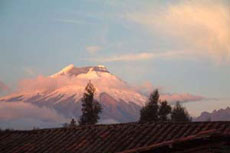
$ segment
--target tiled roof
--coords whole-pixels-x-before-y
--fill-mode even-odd
[[[138,153],[147,151],[152,150],[156,151],[154,150],[158,149],[159,150],[164,147],[165,147],[164,149],[172,148],[173,144],[175,149],[176,148],[175,145],[180,145],[184,147],[180,148],[181,150],[185,150],[187,151],[191,149],[191,145],[190,147],[182,145],[190,143],[194,143],[192,146],[193,149],[198,147],[204,149],[206,152],[206,148],[204,142],[210,139],[207,138],[213,138],[209,140],[211,140],[215,139],[215,144],[219,145],[219,142],[223,141],[223,140],[225,141],[230,138],[229,136],[230,136],[229,134],[222,134],[216,130],[208,130],[200,133],[185,137],[180,137],[175,139],[169,140],[154,144],[146,146],[136,148],[119,152],[120,153],[134,153],[138,152]],[[210,144],[212,145],[214,145],[210,143],[208,146],[208,150],[210,151]],[[199,144],[198,146],[197,142],[198,141],[199,141],[198,143],[202,143],[201,145]],[[207,153],[203,151],[202,151],[202,153]],[[199,151],[201,150],[199,149],[198,149]],[[173,153],[172,149],[171,150]],[[193,153],[195,152],[190,152]],[[218,141],[219,139],[220,141]],[[230,145],[229,143],[228,145]],[[210,153],[209,151],[208,153]],[[177,148],[178,150],[178,147]]]
[[[57,153],[115,153],[119,152],[128,153],[135,152],[136,149],[151,148],[171,143],[189,140],[205,136],[214,133],[218,133],[222,135],[230,135],[230,122],[193,122],[189,123],[146,123],[142,124],[138,123],[132,123],[108,125],[80,126],[73,128],[65,128],[49,129],[26,131],[22,131],[0,132],[0,152],[9,153]]]

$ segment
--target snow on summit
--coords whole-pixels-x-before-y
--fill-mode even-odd
[[[121,122],[134,121],[138,120],[140,108],[144,105],[147,100],[147,97],[141,93],[135,88],[111,73],[109,71],[106,67],[101,65],[95,66],[77,67],[72,64],[65,67],[58,72],[52,75],[48,76],[38,76],[37,78],[24,80],[19,83],[20,85],[17,91],[9,95],[0,98],[0,102],[22,102],[31,104],[41,106],[52,108],[66,117],[70,118],[74,117],[78,117],[81,113],[81,99],[83,95],[84,90],[88,82],[91,81],[95,87],[96,91],[95,98],[102,104],[103,108],[102,119],[105,120],[113,120],[117,122]],[[175,94],[171,95],[166,95],[160,96],[164,99],[170,99],[174,100],[182,99],[183,101],[196,100],[202,99],[202,97],[199,97],[188,94],[183,95],[179,94]]]
[[[132,87],[122,80],[116,76],[110,73],[106,67],[101,65],[95,66],[77,67],[72,64],[65,67],[58,72],[52,75],[46,77],[40,76],[34,79],[25,80],[20,83],[21,85],[17,92],[4,97],[0,98],[0,101],[9,102],[13,102],[15,101],[20,102],[31,103],[40,106],[50,107],[67,117],[79,116],[81,112],[81,103],[80,103],[85,87],[90,80],[96,88],[96,93],[95,98],[102,103],[103,107],[102,119],[109,120],[113,120],[118,122],[133,121],[137,120],[139,115],[139,110],[144,104],[146,100],[145,96],[138,92]]]
[[[132,102],[137,104],[138,105],[144,105],[145,99],[145,97],[131,88],[128,84],[109,72],[105,66],[101,65],[95,66],[79,67],[75,67],[75,66],[71,64],[63,69],[59,72],[51,76],[52,78],[59,79],[64,79],[68,82],[72,82],[61,89],[59,87],[58,91],[65,91],[66,94],[70,94],[70,93],[74,94],[75,91],[83,90],[88,81],[91,80],[94,85],[96,89],[96,93],[98,94],[96,96],[98,99],[101,93],[106,93],[110,95],[115,99],[119,101],[120,100],[121,100],[128,103],[128,102]]]
[[[91,71],[100,72],[105,72],[109,73],[109,72],[106,67],[102,65],[94,66],[80,67],[76,67],[72,64],[71,64],[67,66],[57,73],[53,75],[50,76],[53,77],[57,77],[63,75],[76,76],[83,73],[87,73]]]

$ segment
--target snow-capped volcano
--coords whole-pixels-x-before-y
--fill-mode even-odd
[[[75,67],[75,66],[71,64],[63,69],[59,72],[49,77],[55,80],[66,80],[64,84],[66,84],[65,85],[55,90],[59,93],[64,93],[67,95],[72,95],[77,93],[81,93],[75,96],[73,96],[77,99],[79,99],[82,95],[84,89],[89,80],[95,85],[96,91],[96,98],[98,99],[101,94],[102,93],[106,93],[108,94],[118,101],[122,100],[123,101],[127,103],[132,102],[137,104],[138,105],[143,106],[145,101],[146,100],[144,96],[139,93],[132,88],[125,82],[120,79],[116,76],[110,73],[105,66],[100,65],[96,66],[80,67]]]
[[[138,92],[128,84],[109,72],[106,67],[101,65],[97,66],[80,67],[76,67],[71,64],[60,71],[54,74],[47,77],[40,76],[35,79],[27,80],[22,81],[20,87],[18,91],[10,95],[0,98],[0,101],[9,102],[20,101],[34,104],[40,106],[44,106],[53,108],[63,115],[67,117],[78,117],[81,113],[81,103],[80,103],[85,87],[90,80],[94,85],[96,89],[96,93],[95,98],[100,101],[103,107],[102,119],[106,120],[113,120],[118,122],[129,121],[134,121],[138,119],[140,107],[143,106],[146,100],[146,97]]]
[[[105,72],[109,73],[109,72],[105,66],[101,65],[96,66],[80,67],[76,67],[72,64],[68,66],[67,66],[64,68],[59,72],[51,76],[52,77],[56,77],[64,75],[73,76],[77,76],[81,74],[84,74],[90,72]]]
[[[95,66],[80,67],[76,67],[71,64],[58,72],[52,75],[46,77],[44,76],[39,76],[33,79],[22,80],[19,84],[18,90],[10,95],[0,98],[0,102],[2,102],[9,107],[9,101],[12,108],[13,101],[15,105],[23,106],[26,104],[28,104],[30,108],[35,108],[32,106],[36,106],[54,109],[57,113],[63,115],[66,119],[73,118],[78,118],[81,114],[81,99],[83,95],[85,87],[90,80],[95,86],[96,90],[95,98],[102,104],[103,110],[101,116],[101,122],[105,121],[112,122],[118,122],[137,121],[139,117],[139,113],[140,109],[145,103],[147,99],[146,95],[140,92],[140,90],[135,87],[130,85],[111,73],[106,67],[101,65]],[[163,93],[160,98],[163,100],[167,100],[170,102],[181,101],[185,102],[190,101],[198,101],[204,98],[201,96],[196,96],[189,94],[171,94]]]

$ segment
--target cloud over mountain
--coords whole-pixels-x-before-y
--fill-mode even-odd
[[[157,88],[162,90],[161,93],[161,99],[166,100],[170,102],[174,102],[179,101],[184,102],[199,101],[205,99],[205,97],[194,95],[187,93],[164,93],[163,89],[157,87],[153,87],[153,85],[149,82],[136,86],[130,85],[113,75],[105,68],[105,73],[98,73],[97,70],[92,70],[91,73],[89,69],[85,72],[79,73],[77,69],[75,72],[75,65],[69,65],[59,72],[51,76],[46,77],[44,76],[39,76],[33,79],[25,79],[20,81],[18,91],[25,93],[32,92],[30,91],[37,92],[52,92],[56,90],[65,89],[65,93],[71,93],[78,92],[83,93],[84,88],[90,79],[95,86],[97,90],[97,96],[104,92],[109,93],[116,97],[116,95],[111,89],[118,91],[122,91],[128,95],[123,95],[123,97],[132,97],[128,94],[134,93],[138,94],[139,98],[138,101],[142,101],[138,105],[143,105],[150,93]],[[69,77],[75,75],[77,77]],[[115,98],[118,99],[120,98]]]
[[[62,123],[69,121],[63,117],[63,116],[59,114],[53,109],[52,109],[45,107],[39,107],[35,105],[29,103],[25,103],[20,101],[21,102],[10,102],[12,103],[5,102],[1,102],[0,105],[0,127],[3,128],[12,128],[23,129],[25,128],[30,129],[34,127],[48,127],[61,126],[61,122]]]
[[[107,123],[108,121],[119,122],[136,121],[139,117],[139,110],[144,106],[148,99],[149,94],[156,88],[150,83],[146,83],[140,86],[134,86],[130,85],[108,71],[106,67],[101,65],[97,66],[80,67],[76,67],[73,65],[69,65],[58,72],[50,76],[39,76],[33,79],[25,79],[20,81],[18,89],[16,92],[0,98],[0,119],[5,127],[8,120],[11,125],[19,124],[19,120],[26,125],[32,124],[33,126],[46,127],[59,124],[72,118],[78,118],[81,114],[81,100],[85,87],[90,79],[96,89],[96,93],[95,97],[102,104],[103,110],[100,122],[103,123]],[[198,101],[204,99],[203,97],[190,94],[170,94],[162,93],[160,98],[163,100],[167,100],[171,102],[179,101],[183,102]],[[46,122],[50,122],[51,123],[46,125]]]
[[[176,102],[178,101],[183,102],[200,101],[206,99],[205,97],[201,96],[194,95],[187,93],[183,93],[177,94],[179,93],[176,93],[172,94],[163,94],[159,97],[163,100],[166,100],[170,102]]]
[[[157,59],[165,59],[180,58],[184,56],[185,54],[182,52],[174,51],[176,52],[169,52],[155,53],[149,52],[133,53],[127,54],[115,55],[107,57],[101,57],[99,58],[87,59],[91,61],[102,62],[118,62],[127,61],[125,62],[138,61],[148,60]]]
[[[201,1],[192,0],[188,1],[178,1],[174,3],[170,3],[164,7],[152,9],[151,10],[146,8],[145,10],[141,9],[141,11],[129,12],[127,14],[127,19],[135,22],[142,25],[146,26],[150,31],[155,32],[159,32],[168,37],[181,43],[177,44],[182,47],[185,53],[190,54],[195,54],[192,56],[199,56],[208,57],[218,61],[229,61],[230,57],[230,32],[229,28],[230,22],[230,14],[229,3],[222,0],[217,1],[216,0],[214,4],[212,0],[203,0]]]

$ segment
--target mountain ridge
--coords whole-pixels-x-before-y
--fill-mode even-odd
[[[78,118],[81,113],[81,99],[83,95],[85,87],[90,80],[96,88],[95,98],[101,103],[104,108],[101,115],[102,120],[109,120],[115,122],[124,122],[137,121],[139,118],[139,113],[140,109],[144,106],[148,98],[145,94],[141,93],[136,87],[129,85],[129,84],[110,72],[106,67],[102,65],[95,66],[75,67],[72,63],[62,69],[58,72],[52,75],[47,76],[39,76],[35,78],[22,80],[19,84],[21,84],[17,91],[4,97],[0,97],[0,102],[22,102],[32,104],[41,107],[47,107],[53,109],[59,113],[67,118]],[[185,102],[190,101],[198,101],[204,98],[201,96],[196,96],[189,94],[161,94],[160,99],[163,100],[169,100],[169,102],[174,101],[181,100]]]
[[[226,107],[225,109],[221,108],[223,109],[214,110],[211,112],[206,112],[206,111],[201,113],[200,116],[199,116],[193,120],[196,121],[230,121],[230,107]]]
[[[142,95],[135,90],[125,82],[116,76],[110,73],[106,67],[101,65],[97,66],[77,67],[71,64],[67,66],[60,71],[54,74],[47,77],[38,77],[34,80],[28,80],[22,83],[22,88],[17,92],[7,96],[0,98],[0,101],[9,102],[17,102],[19,101],[27,103],[31,103],[38,106],[43,107],[43,106],[55,109],[59,113],[63,114],[66,118],[76,117],[80,116],[81,112],[81,99],[86,85],[90,80],[94,85],[96,89],[95,99],[99,100],[104,108],[101,117],[104,120],[112,120],[115,122],[121,122],[134,121],[138,119],[139,111],[146,101],[146,97]]]
[[[60,71],[50,76],[53,77],[57,77],[61,75],[64,75],[75,76],[79,75],[83,73],[88,73],[89,71],[104,72],[110,73],[105,66],[101,65],[95,66],[90,66],[80,67],[76,67],[72,64],[69,65],[65,67]]]

